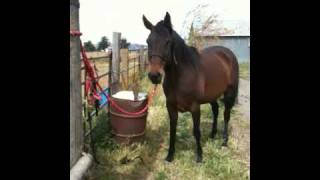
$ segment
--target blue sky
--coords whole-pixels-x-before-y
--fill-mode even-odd
[[[208,4],[205,14],[209,14],[213,13],[218,14],[221,21],[232,22],[244,22],[249,25],[250,21],[250,0],[80,0],[80,31],[84,34],[81,37],[83,41],[91,40],[93,43],[97,43],[102,36],[107,36],[111,42],[112,36],[112,32],[121,32],[123,37],[127,38],[128,42],[135,43],[144,44],[149,32],[144,26],[142,20],[142,16],[143,14],[154,24],[163,19],[167,10],[170,13],[173,26],[178,33],[182,35],[187,30],[183,27],[183,23],[187,18],[188,12],[194,8],[199,4]]]

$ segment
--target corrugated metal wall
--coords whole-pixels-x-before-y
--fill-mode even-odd
[[[250,37],[246,36],[226,36],[222,37],[218,37],[219,39],[217,40],[210,37],[211,38],[206,38],[205,43],[205,47],[211,46],[214,45],[219,45],[224,46],[230,49],[234,52],[237,57],[239,62],[250,62]]]

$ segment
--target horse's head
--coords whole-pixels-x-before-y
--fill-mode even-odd
[[[170,64],[173,58],[172,57],[173,48],[172,31],[173,31],[172,27],[169,13],[167,12],[164,19],[156,24],[155,26],[150,22],[147,19],[143,14],[143,21],[146,28],[150,30],[150,33],[147,39],[148,49],[149,71],[148,76],[150,80],[151,80],[153,84],[158,84],[161,82],[162,76],[163,68],[165,64]]]

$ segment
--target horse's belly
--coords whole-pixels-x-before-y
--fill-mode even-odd
[[[227,89],[227,85],[225,83],[221,84],[222,85],[215,84],[211,86],[206,87],[205,89],[205,93],[204,98],[207,99],[215,99],[222,95],[226,90]]]
[[[201,104],[202,103],[206,103],[214,101],[224,93],[230,84],[230,73],[225,68],[222,64],[221,62],[206,59],[206,60],[202,61],[202,69],[204,73],[204,91],[203,95],[200,99]]]
[[[182,106],[178,104],[177,106],[177,110],[180,112],[185,112],[190,111],[190,108],[186,106]]]
[[[185,97],[177,97],[177,101],[176,106],[178,111],[181,112],[192,111],[192,106],[194,102],[193,100],[192,102],[192,99]]]

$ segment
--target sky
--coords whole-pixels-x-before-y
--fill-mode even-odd
[[[150,31],[143,26],[142,15],[144,14],[150,22],[154,24],[163,19],[166,12],[169,12],[174,29],[178,34],[183,35],[186,30],[183,25],[188,13],[198,5],[201,4],[209,4],[204,14],[216,13],[222,22],[234,22],[241,21],[250,24],[250,0],[80,0],[80,30],[83,34],[81,37],[83,42],[90,40],[95,44],[100,40],[102,36],[107,36],[110,42],[112,42],[112,32],[121,32],[121,37],[127,39],[127,41],[131,43],[146,44],[146,39]]]

